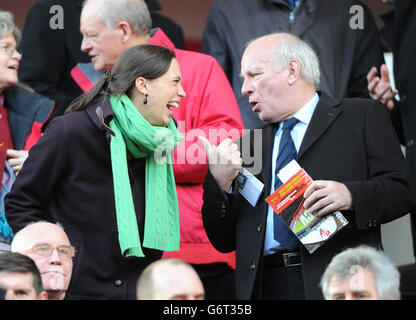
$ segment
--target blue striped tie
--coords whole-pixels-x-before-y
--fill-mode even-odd
[[[286,1],[289,5],[290,6],[292,11],[295,9],[296,5],[296,0],[286,0]]]
[[[282,168],[286,165],[292,160],[296,158],[297,153],[290,133],[293,128],[299,120],[295,118],[291,118],[284,121],[283,125],[281,138],[279,146],[279,152],[276,160],[275,179],[275,190],[279,188],[283,184],[280,180],[277,175]],[[293,234],[287,224],[283,222],[281,218],[276,214],[273,215],[274,227],[274,239],[280,243],[280,245],[290,250],[295,249],[298,245],[298,241],[297,237]]]

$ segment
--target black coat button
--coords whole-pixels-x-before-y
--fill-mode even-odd
[[[114,286],[119,287],[122,285],[122,281],[120,280],[115,280],[114,282]]]

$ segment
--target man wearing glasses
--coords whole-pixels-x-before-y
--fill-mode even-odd
[[[36,222],[27,226],[16,233],[11,244],[11,251],[25,254],[34,260],[41,274],[43,285],[48,294],[50,300],[63,300],[66,296],[66,292],[68,288],[72,274],[73,263],[72,259],[76,253],[75,247],[71,246],[70,242],[65,232],[59,225],[47,222]]]

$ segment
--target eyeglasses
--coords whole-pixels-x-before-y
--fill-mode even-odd
[[[17,48],[10,44],[5,44],[0,43],[0,50],[5,52],[6,53],[11,56],[16,52],[16,53],[21,54],[19,50]]]
[[[32,252],[41,256],[50,256],[52,253],[55,248],[61,258],[71,259],[75,256],[76,252],[76,248],[72,246],[65,245],[61,245],[56,247],[50,244],[46,243],[39,243],[41,244],[36,244],[28,251],[32,251]]]

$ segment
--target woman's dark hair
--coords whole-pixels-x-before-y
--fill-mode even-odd
[[[129,48],[121,55],[113,67],[111,71],[101,76],[98,82],[90,91],[83,94],[74,100],[70,105],[65,112],[80,111],[88,107],[91,102],[98,96],[105,93],[120,96],[128,92],[134,86],[136,78],[141,77],[149,80],[157,78],[167,72],[175,55],[174,52],[164,47],[144,44]]]

